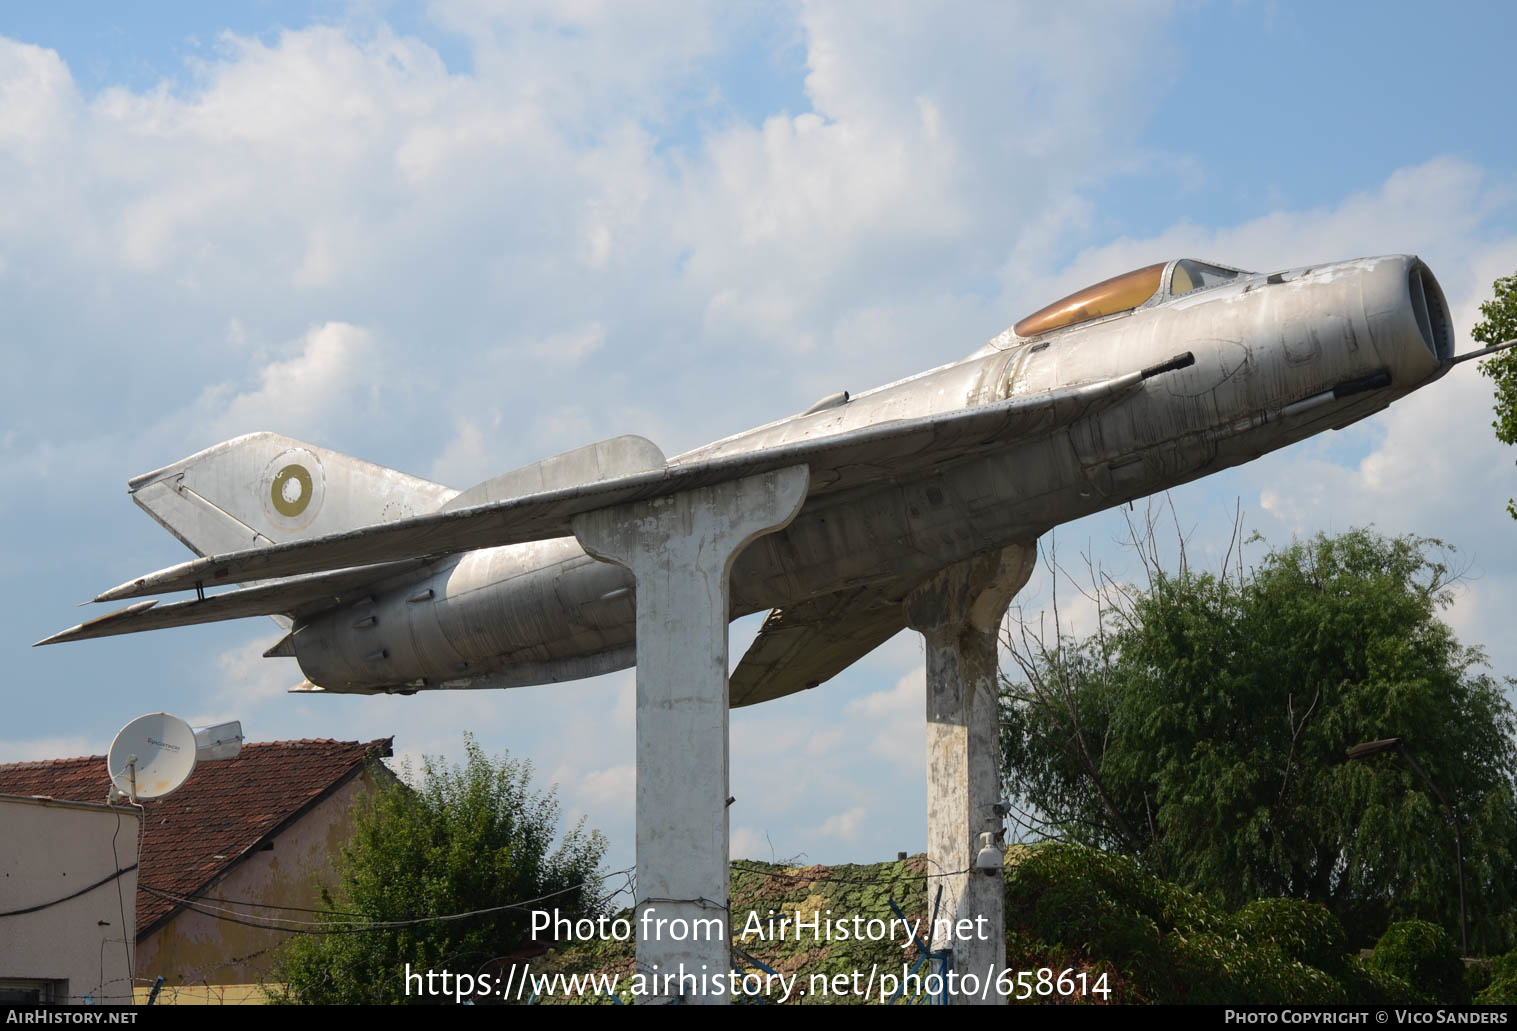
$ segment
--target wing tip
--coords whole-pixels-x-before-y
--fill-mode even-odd
[[[105,603],[122,600],[133,596],[143,590],[146,586],[146,579],[137,579],[112,588],[99,594],[92,599],[92,603]]]
[[[101,633],[94,633],[99,628],[128,619],[157,605],[157,599],[147,599],[68,628],[34,643],[34,647],[102,636],[109,636],[111,632]]]

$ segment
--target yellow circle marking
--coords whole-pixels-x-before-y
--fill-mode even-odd
[[[313,493],[311,475],[302,465],[292,464],[281,469],[273,479],[271,491],[271,500],[276,510],[282,515],[288,517],[298,516],[308,507]]]

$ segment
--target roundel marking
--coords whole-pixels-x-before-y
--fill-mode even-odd
[[[321,514],[326,501],[326,479],[323,464],[318,455],[303,447],[289,447],[269,459],[260,478],[258,491],[265,524],[258,529],[274,541],[282,541],[307,529]]]
[[[297,517],[309,506],[313,493],[313,484],[311,474],[304,466],[297,464],[285,465],[274,477],[271,486],[271,500],[276,510],[282,515],[288,517]]]

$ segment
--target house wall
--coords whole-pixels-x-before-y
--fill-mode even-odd
[[[277,946],[289,937],[289,933],[245,926],[221,917],[232,916],[258,923],[277,922],[270,918],[313,921],[317,914],[292,909],[262,908],[244,903],[311,909],[319,908],[319,885],[336,886],[334,864],[352,829],[351,808],[361,793],[370,789],[370,773],[364,772],[349,780],[272,839],[273,849],[251,853],[203,892],[199,908],[218,907],[230,913],[206,913],[180,910],[138,944],[137,973],[145,984],[162,974],[166,985],[252,986],[264,982]]]
[[[26,988],[25,982],[59,982],[57,1002],[83,1002],[86,995],[99,1004],[131,1004],[133,972],[127,943],[135,937],[136,870],[72,899],[25,915],[0,917],[0,990]],[[65,897],[137,861],[139,818],[137,809],[0,795],[0,914]]]

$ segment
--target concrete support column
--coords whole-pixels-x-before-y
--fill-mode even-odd
[[[941,934],[933,939],[934,947],[951,946],[955,971],[978,977],[980,989],[991,970],[997,980],[1005,963],[1004,889],[1002,877],[973,870],[984,832],[999,832],[1003,825],[995,809],[1001,798],[998,704],[998,638],[1001,621],[1012,598],[1027,583],[1036,562],[1036,545],[1028,542],[948,568],[915,590],[906,600],[908,624],[924,635],[926,646],[928,861],[927,901],[929,912],[941,884],[943,893],[939,920],[950,918],[970,932],[945,942]],[[963,994],[951,997],[952,1004],[1003,1003],[994,982],[984,996]]]
[[[739,552],[756,538],[787,526],[805,499],[810,469],[802,465],[678,494],[588,513],[573,520],[574,533],[588,554],[629,568],[636,581],[637,637],[637,786],[637,957],[641,974],[669,978],[668,991],[656,990],[648,1000],[722,1004],[730,998],[709,992],[711,980],[730,970],[728,775],[728,631],[730,571]]]

